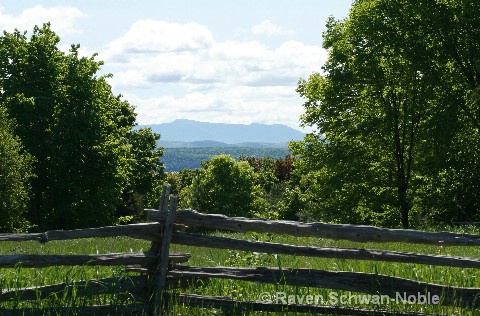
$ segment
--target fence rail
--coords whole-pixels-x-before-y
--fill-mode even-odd
[[[456,304],[459,299],[463,306],[480,307],[480,288],[467,288],[438,285],[384,275],[356,272],[338,272],[308,269],[270,268],[265,267],[253,268],[215,267],[174,266],[170,272],[174,276],[193,277],[203,279],[215,278],[248,281],[263,284],[276,284],[320,288],[326,288],[334,290],[358,292],[375,295],[384,295],[395,298],[397,291],[407,296],[428,293],[442,297],[442,304],[447,305]]]
[[[153,264],[157,261],[157,257],[154,253],[146,252],[142,252],[140,253],[101,254],[81,255],[4,255],[0,256],[0,268],[13,268],[19,266],[26,268],[39,268],[55,266],[70,266],[85,265],[108,266],[140,265],[149,264]],[[180,263],[188,261],[190,255],[181,253],[170,253],[169,260],[172,263]]]
[[[281,254],[310,257],[333,258],[338,259],[365,260],[420,264],[455,267],[466,268],[480,268],[480,259],[465,257],[421,254],[408,252],[399,252],[391,251],[348,248],[336,248],[320,247],[302,246],[243,240],[239,239],[204,235],[180,232],[174,232],[171,243],[193,246],[236,250],[275,254]]]
[[[28,240],[38,241],[43,243],[51,241],[68,240],[86,238],[94,238],[109,237],[126,236],[139,239],[150,240],[157,240],[161,237],[160,232],[162,228],[162,223],[142,223],[140,224],[134,224],[118,226],[110,226],[95,228],[91,228],[71,230],[53,230],[42,233],[22,234],[0,234],[0,242],[5,241],[30,241]]]
[[[290,221],[276,220],[278,221],[264,219],[237,217],[230,217],[220,214],[205,214],[192,210],[177,210],[175,216],[177,224],[182,224],[191,227],[200,227],[241,232],[250,232],[282,234],[300,237],[315,237],[336,240],[347,240],[355,242],[398,242],[418,244],[428,244],[446,246],[480,246],[480,235],[449,233],[451,232],[426,232],[413,230],[395,229],[388,229],[362,225],[314,223],[306,223]],[[146,211],[150,220],[157,221],[165,220],[166,216],[166,212],[148,209]]]
[[[45,299],[51,297],[52,295],[64,293],[66,291],[70,292],[75,290],[78,296],[89,296],[101,294],[111,294],[121,292],[127,292],[133,295],[144,296],[148,293],[148,277],[144,275],[141,276],[121,277],[114,277],[75,282],[74,284],[70,283],[63,283],[37,287],[31,287],[18,289],[4,290],[0,295],[0,301],[8,301],[13,299],[30,300]]]
[[[204,296],[193,294],[181,294],[179,295],[169,295],[169,299],[185,306],[209,308],[222,309],[228,311],[238,309],[240,305],[242,310],[287,313],[285,312],[324,314],[335,315],[373,315],[383,316],[398,315],[396,316],[409,315],[424,315],[420,313],[400,312],[396,311],[378,310],[364,309],[347,307],[311,305],[303,304],[290,305],[278,303],[271,303],[255,301],[242,301],[241,304],[237,301],[226,297],[210,296]]]
[[[65,307],[49,307],[38,309],[40,308],[25,308],[3,309],[0,310],[2,316],[32,316],[55,315],[78,315],[93,316],[91,315],[100,316],[123,315],[142,315],[149,308],[149,304],[131,304],[129,305],[101,305],[87,306]]]

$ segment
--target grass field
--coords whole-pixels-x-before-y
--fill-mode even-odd
[[[423,265],[367,261],[309,258],[281,255],[273,255],[172,245],[172,250],[188,252],[192,254],[190,265],[254,267],[260,266],[306,268],[336,271],[351,271],[383,274],[432,283],[466,287],[480,287],[480,271],[473,269],[438,267]],[[0,242],[0,254],[78,254],[124,252],[134,252],[148,250],[150,242],[121,237],[113,238],[88,239],[69,241],[55,241],[45,244],[34,242]],[[108,277],[128,274],[123,267],[56,267],[37,269],[29,269],[19,267],[12,269],[0,269],[0,287],[6,289],[44,285],[65,282],[72,283],[79,280]],[[290,244],[330,247],[381,249],[389,250],[480,258],[480,247],[438,247],[423,245],[364,243],[358,243],[343,241],[333,241],[315,238],[301,238],[279,235],[249,233],[245,234],[219,232],[214,235]],[[257,300],[262,292],[272,293],[283,292],[287,295],[320,295],[327,299],[333,291],[326,289],[303,288],[279,285],[261,285],[250,282],[212,279],[207,283],[184,291],[188,293],[217,296],[225,296],[241,300]],[[29,302],[13,301],[0,303],[0,308],[9,308],[53,306],[79,306],[110,303],[125,304],[133,300],[127,295],[107,295],[91,298],[76,297],[74,292],[72,296],[58,295],[48,300]],[[423,312],[427,314],[462,315],[480,315],[475,309],[471,309],[436,305],[391,304],[385,305],[354,305],[360,307]],[[172,315],[229,315],[231,311],[223,313],[215,310],[175,307]],[[470,233],[479,233],[476,229],[457,229]],[[261,315],[271,315],[271,313],[255,313]],[[242,314],[249,314],[247,310]],[[283,315],[281,312],[274,315]]]

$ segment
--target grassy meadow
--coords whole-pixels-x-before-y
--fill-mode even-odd
[[[473,269],[435,267],[426,265],[365,261],[297,257],[295,256],[266,254],[173,245],[171,251],[184,251],[192,254],[189,265],[255,267],[262,266],[318,269],[336,271],[351,271],[383,274],[432,283],[466,287],[480,287],[480,271]],[[0,242],[0,254],[77,254],[127,252],[135,252],[149,250],[150,242],[121,237],[112,238],[85,239],[69,241],[55,241],[45,244],[34,242]],[[2,289],[10,289],[59,283],[64,282],[73,283],[80,280],[102,278],[123,275],[135,275],[131,272],[126,272],[123,267],[54,267],[38,269],[28,269],[19,267],[11,269],[0,269],[0,285]],[[480,258],[480,247],[437,247],[425,245],[416,245],[385,243],[357,243],[345,241],[336,241],[314,238],[301,238],[279,235],[248,233],[236,233],[216,232],[215,235],[253,240],[291,244],[330,247],[381,249],[388,250]],[[182,290],[187,293],[216,296],[225,296],[241,300],[257,300],[262,292],[284,292],[288,295],[321,295],[327,299],[331,290],[277,285],[263,285],[242,281],[213,279],[194,288]],[[74,290],[72,296],[60,294],[49,299],[30,302],[12,301],[0,303],[0,308],[40,307],[45,306],[80,306],[102,304],[126,304],[134,301],[128,294],[118,295],[103,295],[89,298],[77,297]],[[391,303],[387,305],[354,305],[358,307],[423,312],[427,314],[458,315],[480,315],[475,309],[461,308],[453,306],[429,305],[408,305]],[[176,315],[229,315],[233,312],[207,309],[180,307],[176,306],[171,314]],[[479,233],[475,228],[455,229],[471,233]],[[257,313],[259,315],[283,315],[284,313]],[[247,311],[237,311],[239,315],[251,313]],[[452,230],[447,227],[438,230]]]

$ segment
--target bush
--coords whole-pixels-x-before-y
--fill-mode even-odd
[[[181,197],[188,206],[202,212],[213,213],[220,213],[229,216],[252,216],[255,208],[255,174],[253,168],[246,162],[238,162],[228,155],[220,155],[214,157],[210,160],[203,163],[197,174],[193,180],[191,185],[182,192]]]

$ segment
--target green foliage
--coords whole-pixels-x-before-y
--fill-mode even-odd
[[[123,205],[117,208],[117,216],[131,216],[142,217],[144,207],[157,207],[158,199],[161,193],[161,187],[164,178],[163,165],[159,162],[164,150],[155,146],[161,135],[154,133],[148,128],[144,129],[128,131],[127,137],[130,148],[129,155],[130,177],[123,190]]]
[[[290,157],[274,159],[266,157],[241,156],[238,162],[231,157],[226,155],[220,155],[202,163],[202,169],[184,169],[179,172],[168,172],[165,181],[172,185],[172,193],[180,195],[179,208],[192,208],[212,213],[217,212],[222,213],[223,205],[230,216],[245,216],[275,219],[284,218],[286,212],[289,219],[297,219],[294,211],[288,210],[281,204],[285,192],[289,185],[288,181],[293,168],[294,158]]]
[[[117,218],[115,225],[124,225],[129,224],[133,222],[134,218],[133,216],[121,216]]]
[[[251,157],[240,157],[239,161],[245,161],[253,168],[256,175],[256,182],[265,192],[270,192],[277,181],[275,174],[274,163],[274,159],[266,157],[262,158],[255,157],[249,156]]]
[[[296,215],[296,211],[290,210],[284,205],[283,201],[288,190],[291,185],[290,181],[291,175],[294,169],[293,165],[295,158],[288,156],[281,158],[274,159],[267,157],[262,158],[248,156],[250,157],[240,157],[240,161],[247,161],[254,169],[257,188],[257,198],[255,201],[255,211],[254,215],[257,217],[273,219],[299,219]]]
[[[0,100],[5,106],[9,114],[18,123],[16,131],[29,153],[35,157],[34,172],[36,176],[32,183],[32,201],[28,218],[43,229],[52,228],[71,228],[104,225],[113,223],[116,209],[121,206],[120,215],[131,215],[132,209],[138,209],[135,202],[152,187],[152,181],[162,172],[159,161],[160,151],[154,151],[153,147],[158,137],[148,130],[130,132],[135,123],[135,115],[132,105],[113,94],[105,76],[97,76],[103,62],[96,61],[94,57],[80,57],[78,53],[79,45],[72,45],[69,54],[58,50],[59,38],[46,23],[43,27],[35,27],[30,39],[18,31],[4,34],[0,39]]]
[[[179,183],[180,191],[189,186],[193,183],[195,178],[199,177],[200,170],[182,169],[184,170],[179,171],[178,173],[179,179]]]
[[[442,214],[444,220],[452,217],[452,201],[466,214],[478,213],[478,200],[472,193],[478,186],[477,170],[479,166],[475,151],[478,146],[478,106],[475,102],[478,76],[478,35],[480,31],[479,6],[468,1],[434,1],[418,4],[409,0],[355,1],[348,19],[340,21],[329,19],[324,37],[324,47],[330,52],[322,74],[317,73],[299,83],[297,91],[305,100],[305,113],[302,117],[303,124],[318,128],[315,133],[306,137],[304,142],[290,144],[294,154],[303,157],[295,165],[305,209],[301,212],[307,217],[328,221],[347,222],[406,227],[434,214]],[[477,12],[474,17],[468,12]]]
[[[281,215],[281,219],[288,220],[293,220],[295,221],[302,217],[303,218],[309,218],[300,212],[307,210],[305,200],[302,200],[302,193],[299,187],[296,186],[292,188],[287,187],[282,194],[282,199],[278,202],[277,207]]]
[[[25,212],[29,203],[30,185],[30,181],[32,177],[32,164],[33,160],[31,156],[25,152],[19,138],[14,135],[14,124],[7,116],[5,109],[0,105],[0,207],[0,232],[23,231],[27,229],[29,224],[25,219]]]
[[[251,216],[254,210],[255,194],[255,176],[253,168],[246,162],[237,162],[232,157],[225,155],[219,155],[203,163],[192,183],[183,193],[181,197],[187,205],[199,211],[209,213],[218,213],[225,214],[229,216]]]
[[[451,158],[449,162],[441,171],[422,178],[422,186],[418,193],[420,197],[419,201],[422,211],[419,215],[424,223],[433,224],[438,222],[442,223],[454,221],[470,221],[472,222],[480,220],[480,198],[478,195],[480,188],[480,174],[479,170],[480,162],[480,140],[474,132],[469,135],[462,133],[458,136],[451,149],[454,154],[454,158]]]

